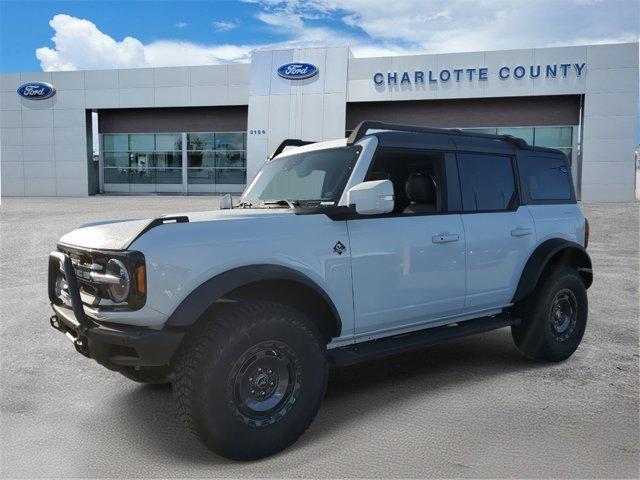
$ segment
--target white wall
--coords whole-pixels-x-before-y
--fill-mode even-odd
[[[584,93],[589,69],[588,64],[583,75],[577,76],[572,69],[566,77],[559,75],[554,78],[546,78],[543,74],[534,79],[527,76],[522,79],[514,79],[512,71],[508,79],[502,79],[497,75],[501,66],[508,66],[512,70],[517,66],[525,66],[567,63],[581,63],[587,61],[587,46],[568,47],[497,51],[367,58],[351,58],[349,62],[348,83],[348,102],[361,102],[395,100],[423,100],[434,99],[500,97],[571,94]],[[476,72],[472,81],[467,80],[465,72],[461,81],[450,80],[446,82],[429,83],[426,79],[426,75],[429,70],[439,72],[444,69],[452,70],[457,68],[464,69],[483,67],[488,69],[487,80],[479,80]],[[379,72],[385,75],[391,72],[413,72],[419,70],[425,72],[425,82],[400,85],[398,77],[398,84],[377,86],[373,81],[374,74]],[[608,46],[617,50],[619,46]]]
[[[347,47],[318,48],[260,51],[253,53],[252,64],[69,72],[8,74],[0,75],[0,154],[2,195],[87,195],[87,145],[85,115],[86,109],[236,105],[249,104],[247,147],[249,179],[283,139],[323,140],[344,137],[347,102],[575,94],[584,95],[584,132],[582,178],[582,198],[586,201],[633,201],[635,180],[633,151],[638,142],[638,43],[625,44],[374,58],[354,58]],[[468,67],[488,67],[488,80],[480,80],[417,85],[375,86],[373,73]],[[496,73],[500,66],[566,63],[586,62],[586,69],[581,77],[575,75],[501,80]],[[319,74],[310,79],[293,81],[280,78],[276,73],[278,66],[293,61],[306,61],[319,67]],[[37,80],[52,83],[57,90],[55,97],[41,101],[26,100],[17,95],[16,90],[20,83]]]
[[[249,88],[249,65],[228,65],[66,72],[42,72],[0,75],[0,136],[1,196],[83,196],[88,195],[86,110],[109,108],[163,107],[237,105],[247,104]],[[30,81],[42,81],[52,84],[56,89],[56,94],[47,100],[30,100],[21,98],[16,92],[19,85]]]
[[[586,54],[589,67],[585,93],[582,198],[586,201],[633,201],[635,197],[635,165],[634,150],[638,143],[638,104],[639,100],[638,53],[638,44],[588,46]]]
[[[85,83],[84,72],[39,72],[30,74],[7,74],[0,76],[0,115],[2,122],[0,143],[1,191],[2,196],[23,196],[88,195],[86,126],[85,121]],[[36,101],[20,98],[15,91],[20,84],[29,81],[41,81],[53,84],[57,87],[57,95],[45,100]]]
[[[635,197],[634,149],[638,142],[639,79],[638,74],[638,43],[449,54],[369,58],[353,58],[349,60],[348,102],[417,100],[481,97],[500,97],[577,94],[584,95],[584,136],[582,164],[582,201],[633,201]],[[373,80],[374,74],[420,70],[426,72],[430,69],[437,72],[444,68],[475,68],[488,67],[488,78],[484,80],[414,84],[377,86]],[[565,77],[558,75],[554,78],[545,77],[516,79],[512,75],[507,80],[497,77],[500,66],[522,66],[585,62],[587,66],[580,77],[573,72]]]
[[[247,145],[247,179],[251,179],[266,159],[284,139],[291,138],[319,141],[329,139],[344,138],[345,132],[347,84],[348,47],[330,47],[300,49],[257,51],[252,54]],[[311,63],[318,67],[319,73],[311,78],[303,80],[289,80],[279,77],[276,72],[278,66],[295,61]]]

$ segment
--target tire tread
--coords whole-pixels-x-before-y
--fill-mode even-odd
[[[313,323],[304,321],[302,314],[290,306],[280,303],[264,301],[246,301],[224,309],[201,322],[189,333],[177,356],[174,366],[173,390],[177,412],[187,429],[196,435],[202,443],[207,444],[207,440],[199,428],[196,410],[198,405],[203,405],[206,401],[204,389],[197,389],[196,386],[203,363],[214,364],[221,358],[227,346],[233,343],[234,339],[264,322],[271,321],[278,317],[285,319],[290,323],[295,323],[300,332],[309,337],[309,341],[316,342],[324,347],[324,341],[318,329]],[[285,447],[296,441],[309,427],[316,415],[312,415],[301,429],[288,433]],[[322,400],[322,395],[313,407],[316,412]],[[327,376],[325,371],[323,391],[326,387]],[[326,364],[326,351],[323,347],[323,360]],[[197,398],[198,392],[202,394],[202,398]],[[250,454],[249,458],[259,458]],[[234,455],[223,454],[230,457]],[[210,360],[206,360],[207,355]]]
[[[512,337],[518,348],[527,358],[538,361],[548,361],[555,362],[564,360],[573,354],[580,342],[586,328],[588,303],[583,279],[575,269],[561,264],[545,274],[540,280],[538,285],[532,294],[514,308],[514,315],[523,319],[521,324],[512,326]],[[580,297],[584,297],[584,303],[577,306],[584,309],[584,318],[579,326],[580,330],[577,337],[570,344],[566,344],[564,351],[559,351],[557,346],[551,346],[544,336],[544,331],[546,319],[546,311],[551,294],[556,290],[559,283],[568,281],[567,279],[574,283]]]

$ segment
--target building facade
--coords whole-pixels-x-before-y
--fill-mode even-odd
[[[559,148],[570,157],[578,196],[584,201],[634,201],[636,182],[634,150],[638,144],[639,73],[637,43],[501,51],[369,58],[355,58],[348,47],[336,47],[255,51],[250,64],[85,71],[6,74],[0,75],[0,155],[2,196],[84,196],[99,192],[118,193],[177,193],[182,194],[239,192],[283,139],[290,138],[317,141],[344,137],[362,119],[513,134],[532,144]],[[91,129],[95,114],[98,119],[98,134]]]

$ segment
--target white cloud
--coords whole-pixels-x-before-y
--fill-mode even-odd
[[[307,12],[296,12],[282,9],[270,12],[261,12],[255,16],[276,34],[286,32],[288,39],[278,43],[265,46],[271,48],[275,47],[280,48],[318,46],[333,46],[348,45],[361,56],[399,55],[413,52],[413,50],[396,44],[392,42],[384,41],[373,42],[364,40],[354,32],[343,32],[327,26],[308,22],[309,17],[315,19],[322,14],[321,10],[316,16]]]
[[[36,49],[36,55],[44,71],[88,69],[123,68],[186,65],[198,65],[248,61],[251,51],[258,45],[201,45],[186,41],[160,40],[145,44],[132,37],[126,37],[122,41],[118,41],[100,31],[93,22],[63,14],[54,15],[50,23],[55,32],[53,38],[54,48],[44,47]]]
[[[372,51],[436,53],[521,48],[580,44],[587,40],[591,43],[603,43],[613,41],[637,41],[639,25],[639,3],[635,0],[616,0],[605,2],[597,0],[550,0],[540,1],[488,0],[397,0],[393,2],[372,0],[249,0],[261,4],[264,14],[257,16],[262,20],[278,15],[297,19],[305,24],[294,32],[293,39],[299,39],[312,24],[309,19],[324,18],[322,31],[316,29],[316,34],[324,33],[328,39],[343,37],[357,56],[367,55]]]
[[[90,21],[63,14],[55,15],[49,23],[54,30],[53,47],[42,47],[35,51],[44,71],[61,70],[213,64],[248,61],[253,49],[299,47],[323,45],[350,45],[356,56],[371,56],[474,51],[634,41],[638,40],[640,5],[636,0],[617,0],[605,2],[597,0],[556,0],[534,1],[484,0],[397,0],[392,3],[379,0],[244,0],[258,5],[256,17],[264,27],[282,39],[276,43],[235,45],[229,44],[207,45],[178,40],[164,39],[145,44],[132,36],[119,41],[102,32]],[[221,32],[240,26],[239,19],[214,21],[212,26]],[[180,29],[184,21],[175,25]]]
[[[217,32],[225,32],[233,29],[238,27],[240,23],[238,19],[234,19],[236,20],[228,21],[213,21],[212,24],[214,28]]]
[[[257,15],[257,18],[266,24],[273,27],[285,27],[293,29],[299,34],[301,29],[304,27],[304,23],[300,16],[284,12],[276,13],[270,13],[262,12]]]
[[[200,45],[184,41],[156,41],[145,46],[145,53],[146,65],[157,67],[164,66],[217,64],[249,61],[251,51],[256,48],[255,46],[231,45],[216,45],[212,46]]]
[[[188,26],[188,23],[186,22],[180,21],[182,22],[177,22],[174,26],[181,29],[184,28]]]
[[[103,33],[90,21],[65,15],[57,15],[49,22],[55,33],[52,39],[55,45],[54,49],[45,47],[36,49],[36,54],[44,71],[101,68],[113,66],[133,67],[145,63],[144,45],[135,38],[127,37],[118,42]]]

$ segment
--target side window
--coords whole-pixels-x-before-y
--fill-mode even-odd
[[[519,173],[521,177],[522,187],[526,192],[531,200],[572,200],[572,193],[570,173],[568,161],[560,157],[547,157],[525,156],[518,159]]]
[[[463,210],[467,212],[499,211],[513,208],[516,204],[517,198],[511,157],[505,156],[486,154],[462,153],[457,155],[462,192]]]
[[[446,181],[444,163],[444,153],[418,150],[387,148],[380,148],[376,154],[366,176],[365,181],[389,179],[394,185],[395,203],[393,214],[414,214],[439,213],[447,211],[446,193]]]

